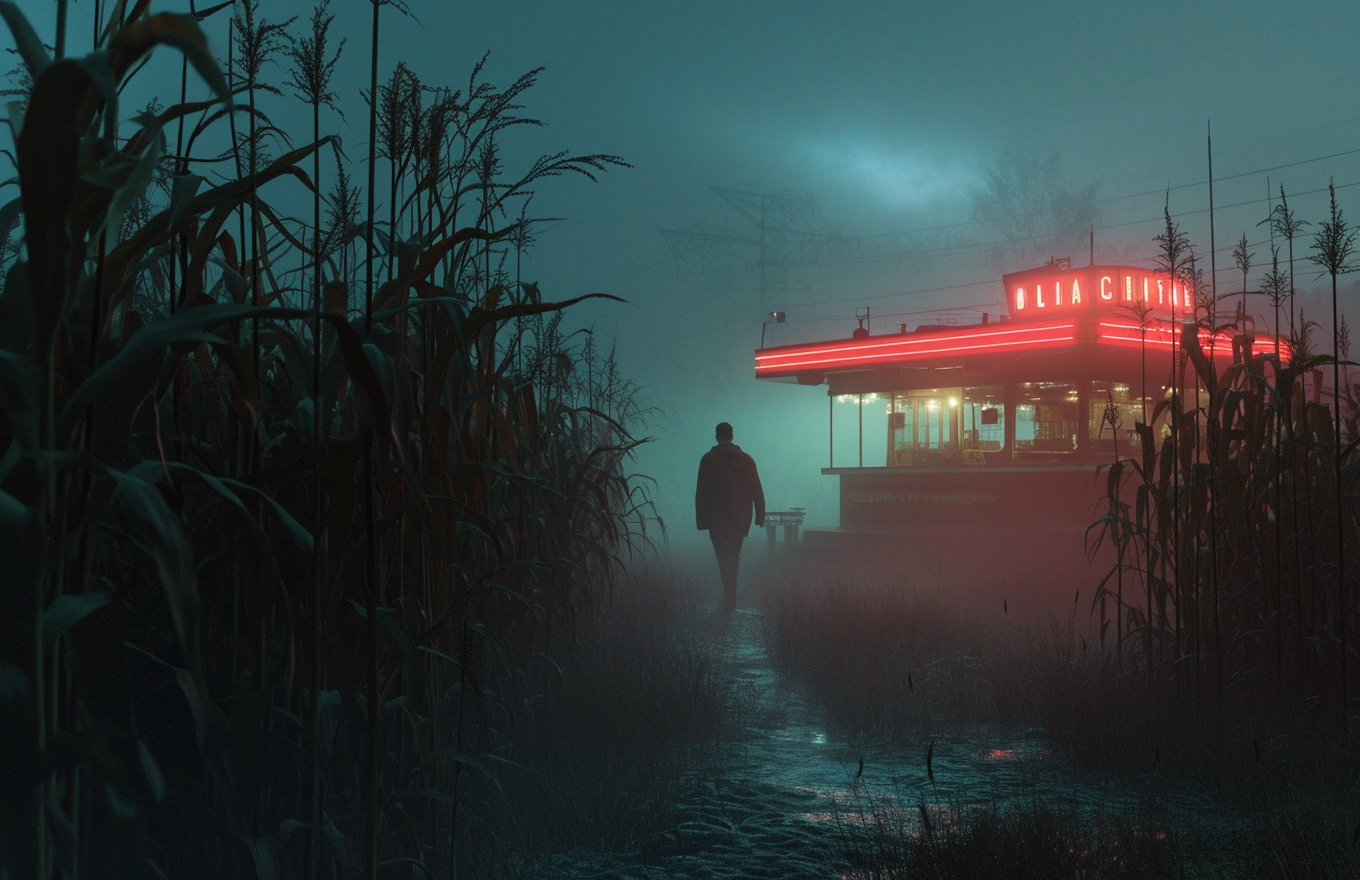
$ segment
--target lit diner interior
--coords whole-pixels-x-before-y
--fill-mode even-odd
[[[1148,270],[1124,266],[1090,266],[1074,269],[1066,260],[1004,276],[1008,314],[973,325],[924,324],[909,331],[904,323],[896,333],[872,334],[861,324],[849,338],[758,349],[756,378],[827,387],[829,466],[906,468],[1107,462],[1129,454],[1136,422],[1146,422],[1170,394],[1196,394],[1197,386],[1187,376],[1177,389],[1173,371],[1180,327],[1193,320],[1182,285]],[[1274,349],[1275,339],[1256,336],[1252,318],[1238,314],[1225,331],[1199,330],[1201,347],[1221,368],[1230,360],[1234,347],[1246,340],[1255,355]]]
[[[1048,380],[979,385],[923,388],[836,395],[837,405],[882,406],[887,417],[887,466],[895,467],[1098,459],[1106,462],[1117,452],[1127,452],[1127,444],[1118,442],[1134,437],[1132,417],[1141,419],[1144,409],[1153,410],[1153,398],[1133,394],[1127,382],[1082,378],[1065,381]]]

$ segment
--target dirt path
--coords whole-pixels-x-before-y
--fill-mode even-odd
[[[738,683],[749,690],[751,709],[744,740],[736,745],[721,775],[702,781],[700,792],[681,806],[685,820],[669,833],[656,836],[634,853],[619,857],[571,855],[558,860],[556,876],[576,878],[692,878],[696,880],[739,878],[835,878],[845,874],[841,828],[859,826],[886,817],[913,823],[921,805],[942,816],[969,804],[1037,794],[1056,788],[1059,765],[1042,739],[995,739],[979,731],[936,738],[931,757],[932,782],[925,767],[928,742],[898,750],[851,748],[829,736],[821,710],[781,682],[771,666],[763,644],[761,615],[756,609],[741,608],[724,632],[715,624],[715,635]]]

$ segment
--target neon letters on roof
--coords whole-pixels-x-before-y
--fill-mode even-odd
[[[1127,266],[1090,266],[1077,269],[1065,268],[1060,265],[1049,265],[1002,276],[1011,320],[1026,320],[1032,318],[1052,318],[1061,313],[1100,311],[1118,308],[1147,307],[1156,317],[1171,318],[1194,302],[1186,284],[1163,273]]]

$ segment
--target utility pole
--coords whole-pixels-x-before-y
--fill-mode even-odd
[[[723,227],[716,229],[660,230],[677,261],[694,256],[704,261],[715,249],[721,249],[734,259],[755,250],[754,266],[758,272],[759,305],[762,311],[786,307],[788,290],[788,266],[794,262],[824,258],[830,250],[845,246],[845,241],[837,236],[807,228],[808,222],[815,217],[815,209],[811,201],[788,190],[770,194],[730,188],[712,187],[712,191],[749,224],[750,230]]]

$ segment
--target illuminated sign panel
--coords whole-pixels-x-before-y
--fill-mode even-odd
[[[1156,316],[1169,317],[1185,309],[1191,300],[1187,286],[1165,274],[1127,266],[1091,266],[1078,269],[1067,269],[1052,265],[1003,276],[1009,313],[1013,319],[1050,318],[1077,312],[1130,310],[1136,307],[1149,307]]]

